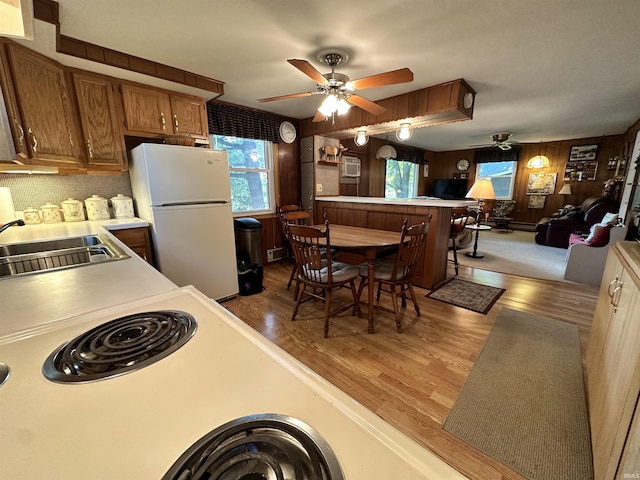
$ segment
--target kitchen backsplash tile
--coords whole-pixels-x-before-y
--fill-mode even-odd
[[[9,187],[16,211],[22,211],[26,208],[31,207],[39,208],[49,202],[58,205],[64,200],[71,197],[81,201],[94,195],[99,195],[108,199],[119,193],[132,197],[132,193],[129,175],[126,171],[120,176],[84,175],[42,175],[4,174],[0,175],[0,186]]]

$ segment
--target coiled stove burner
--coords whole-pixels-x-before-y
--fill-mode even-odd
[[[298,419],[281,414],[257,414],[236,419],[219,427],[203,437],[188,449],[172,466],[161,480],[335,480],[345,480],[334,452],[316,430]]]
[[[46,378],[56,382],[85,382],[118,376],[147,366],[174,352],[188,341],[196,331],[197,323],[194,317],[182,311],[157,311],[139,313],[115,319],[91,329],[55,350],[46,360],[43,366],[43,372]]]

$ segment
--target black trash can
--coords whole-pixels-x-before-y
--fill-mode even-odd
[[[238,277],[239,295],[249,295],[260,293],[263,289],[262,245],[261,239],[262,231],[262,226],[259,221],[253,218],[238,218],[234,220],[234,226],[236,242],[236,250]]]

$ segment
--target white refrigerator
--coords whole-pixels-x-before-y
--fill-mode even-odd
[[[130,175],[133,195],[138,217],[150,223],[156,263],[162,273],[179,286],[192,285],[212,299],[221,300],[234,296],[238,293],[234,228],[231,206],[231,196],[227,152],[202,148],[157,144],[142,144],[131,151]]]

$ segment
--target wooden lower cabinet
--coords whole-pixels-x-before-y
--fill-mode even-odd
[[[591,431],[595,480],[638,478],[638,454],[640,447],[639,406],[640,380],[640,245],[634,242],[619,242],[609,250],[586,352],[586,361]]]
[[[137,227],[135,228],[131,228],[115,230],[110,231],[112,234],[150,264],[154,266],[153,256],[151,246],[149,231],[148,227]]]
[[[315,223],[322,223],[325,214],[330,223],[392,231],[400,231],[405,217],[410,225],[421,223],[431,214],[431,222],[424,250],[419,259],[413,284],[417,286],[429,289],[436,288],[446,281],[449,233],[452,208],[448,207],[432,207],[395,205],[367,203],[324,201],[320,198],[316,198]]]

